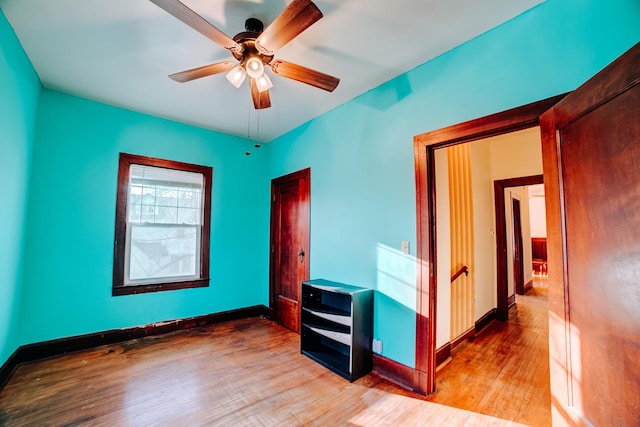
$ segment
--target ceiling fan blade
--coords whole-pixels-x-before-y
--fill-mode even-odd
[[[177,0],[149,0],[153,3],[213,41],[226,49],[240,53],[243,47],[237,43],[209,22],[182,3]]]
[[[270,64],[273,72],[278,75],[304,83],[327,91],[331,92],[338,86],[340,79],[303,66],[282,60],[276,60]]]
[[[236,64],[229,62],[220,62],[180,72],[169,75],[170,78],[178,82],[182,83],[201,78],[225,72],[231,70]]]
[[[258,89],[255,79],[249,78],[249,82],[253,101],[255,109],[262,109],[271,107],[270,97],[268,89],[262,92],[261,93]]]
[[[318,20],[323,17],[323,14],[311,0],[293,0],[285,10],[260,34],[256,40],[256,45],[259,51],[266,55],[271,55],[289,42]]]

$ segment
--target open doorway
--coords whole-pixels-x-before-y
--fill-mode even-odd
[[[429,400],[487,414],[486,406],[493,407],[495,400],[510,401],[509,397],[500,394],[507,376],[526,376],[518,366],[520,361],[533,368],[528,372],[539,380],[523,381],[532,386],[530,392],[521,386],[518,393],[530,394],[530,416],[541,415],[537,418],[514,420],[534,422],[538,425],[547,425],[551,420],[548,375],[548,363],[537,363],[548,359],[547,294],[536,294],[535,298],[523,297],[521,305],[515,309],[516,294],[522,295],[533,286],[532,249],[528,186],[542,183],[542,155],[539,127],[533,126],[512,132],[445,147],[437,147],[433,150],[434,178],[436,273],[436,319],[435,323],[436,364],[446,361],[451,363],[437,372],[435,393]],[[520,403],[513,407],[501,406],[500,411],[490,415],[516,416]],[[495,319],[508,320],[510,311],[514,326],[486,327]],[[475,399],[459,399],[460,387],[473,387]],[[468,278],[456,274],[460,267],[468,267]],[[462,149],[468,153],[463,162],[455,151]],[[461,312],[470,308],[472,312],[470,320]],[[524,335],[533,331],[532,339],[523,339]],[[488,335],[478,339],[481,330]],[[458,208],[458,204],[468,205],[463,209]],[[463,284],[467,289],[457,291]]]
[[[532,272],[533,278],[548,279],[547,233],[546,220],[546,201],[544,188],[544,184],[528,185],[530,224],[532,251]]]
[[[439,273],[437,268],[436,225],[435,150],[442,148],[534,127],[538,125],[540,115],[560,100],[564,96],[558,96],[472,121],[416,136],[414,140],[416,169],[418,252],[418,258],[422,260],[419,267],[417,289],[416,354],[414,390],[427,394],[435,392],[436,344],[436,306],[437,284]],[[496,254],[497,259],[503,259],[504,254]],[[496,259],[496,272],[498,268]]]
[[[435,165],[436,247],[437,252],[436,325],[436,366],[448,359],[452,351],[467,338],[472,338],[494,319],[507,321],[509,308],[514,304],[516,293],[522,295],[533,286],[532,251],[528,186],[542,183],[542,162],[539,130],[537,126],[523,130],[434,150]]]
[[[513,178],[494,180],[495,219],[496,235],[496,293],[497,297],[496,318],[503,321],[508,320],[509,307],[514,303],[516,294],[522,295],[531,287],[533,278],[533,246],[531,238],[531,200],[529,196],[529,187],[542,185],[543,181],[542,175],[533,175]],[[523,279],[519,288],[515,275],[514,225],[513,204],[514,199],[525,204],[526,226],[523,231],[527,245],[523,245],[523,253],[519,261],[523,269]],[[540,221],[539,212],[536,216]],[[544,211],[544,198],[542,207]]]
[[[415,391],[427,394],[435,392],[435,324],[437,267],[434,166],[434,149],[541,125],[549,237],[549,341],[553,350],[549,359],[553,415],[553,422],[571,424],[616,419],[620,425],[636,419],[637,383],[619,373],[629,371],[624,357],[604,363],[600,354],[584,349],[605,348],[611,354],[626,354],[638,340],[637,306],[628,303],[630,292],[611,293],[611,289],[636,290],[633,272],[638,263],[629,254],[637,254],[638,240],[629,230],[637,230],[637,216],[626,214],[633,211],[633,194],[637,193],[638,171],[633,161],[638,155],[637,133],[631,131],[638,127],[638,61],[640,57],[640,45],[636,45],[568,96],[557,97],[416,136],[414,140],[416,175],[417,241],[418,274],[417,278]],[[617,397],[602,404],[602,396]],[[599,386],[602,393],[588,393]],[[612,266],[603,272],[602,265]]]

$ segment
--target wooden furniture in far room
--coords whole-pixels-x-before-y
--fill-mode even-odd
[[[535,275],[547,277],[547,238],[533,237],[531,238],[532,252],[532,267]]]
[[[321,279],[302,282],[301,345],[301,353],[314,360],[350,381],[355,380],[370,372],[373,364],[372,347],[373,323],[373,290]]]

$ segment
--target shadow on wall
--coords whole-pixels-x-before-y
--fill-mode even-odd
[[[406,74],[403,74],[388,82],[383,84],[374,90],[368,92],[356,98],[355,101],[361,104],[375,109],[380,111],[384,111],[397,104],[412,93],[413,90],[410,82]]]
[[[466,67],[460,68],[460,63],[464,63],[464,54],[454,49],[438,56],[408,72],[401,74],[370,91],[358,97],[353,101],[380,111],[385,111],[398,104],[406,98],[413,94],[428,93],[430,97],[444,96],[451,97],[451,92],[441,93],[444,87],[437,87],[443,76],[447,76],[450,70],[455,70],[452,75],[464,73],[461,78],[468,77],[470,81],[476,71],[474,67]],[[437,66],[432,64],[435,60],[438,64]]]

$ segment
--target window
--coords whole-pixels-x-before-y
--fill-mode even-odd
[[[212,168],[179,162],[121,153],[119,163],[116,215],[113,287],[113,295],[124,295],[186,288],[205,287],[209,285],[209,259],[210,203]]]

